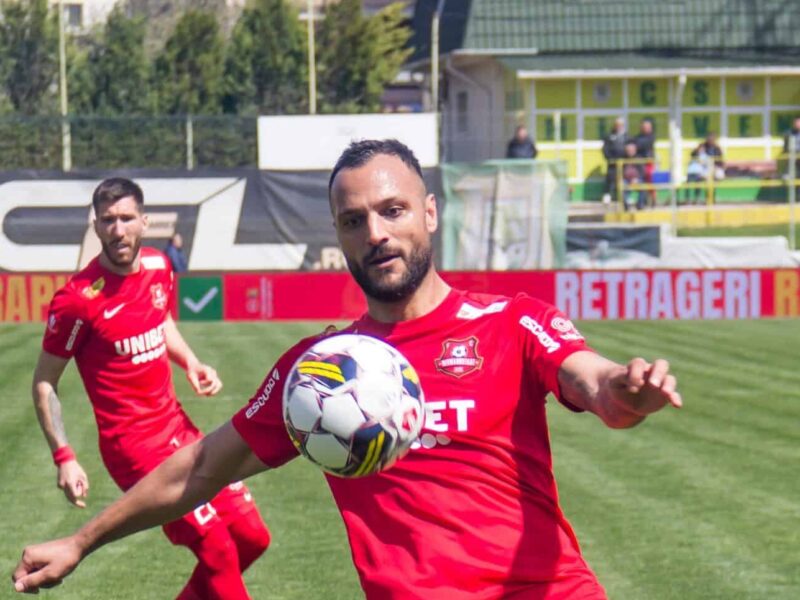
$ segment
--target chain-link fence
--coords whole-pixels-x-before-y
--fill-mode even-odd
[[[116,168],[177,168],[214,167],[244,167],[257,165],[257,119],[253,117],[225,116],[157,117],[152,116],[130,117],[82,117],[74,116],[69,118],[68,141],[71,157],[71,168],[111,169]],[[61,119],[57,117],[7,117],[0,118],[0,170],[27,169],[60,169],[64,166],[63,159],[64,138]]]

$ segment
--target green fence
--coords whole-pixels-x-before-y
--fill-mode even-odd
[[[257,119],[253,117],[222,116],[160,117],[147,116],[135,117],[84,117],[74,116],[69,118],[69,142],[72,169],[233,167],[248,167],[257,165]],[[6,117],[0,118],[0,170],[29,169],[61,169],[63,165],[62,122],[59,117]]]

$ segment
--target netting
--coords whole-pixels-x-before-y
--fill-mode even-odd
[[[442,180],[446,206],[443,217],[442,240],[443,255],[442,268],[449,270],[509,270],[557,268],[562,265],[565,251],[568,194],[565,162],[559,161],[498,160],[472,164],[442,164]]]

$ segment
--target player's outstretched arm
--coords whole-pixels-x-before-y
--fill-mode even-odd
[[[564,399],[579,407],[597,414],[611,428],[625,428],[635,426],[648,415],[668,405],[680,408],[683,403],[677,388],[677,380],[669,371],[667,360],[657,359],[651,364],[642,358],[634,358],[625,365],[621,365],[592,352],[579,351],[564,359],[559,371],[559,382]]]
[[[179,450],[122,496],[69,537],[41,544],[26,547],[12,577],[16,592],[34,593],[39,589],[57,585],[90,553],[108,543],[136,532],[174,520],[210,498],[225,485],[262,471],[266,468],[253,454],[229,421],[205,438]]]
[[[41,351],[33,376],[32,397],[39,424],[55,460],[57,468],[57,484],[71,503],[80,508],[85,508],[85,502],[89,489],[88,477],[69,446],[62,416],[61,404],[57,394],[57,385],[69,360],[49,353],[45,351]]]
[[[195,393],[204,396],[211,396],[217,394],[222,388],[222,383],[215,369],[200,362],[181,334],[172,318],[168,317],[165,323],[165,332],[166,342],[169,358],[186,371],[187,378]]]

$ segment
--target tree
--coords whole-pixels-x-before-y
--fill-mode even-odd
[[[148,109],[149,101],[149,64],[144,50],[145,23],[143,18],[128,18],[120,8],[116,8],[110,13],[100,37],[91,44],[88,51],[75,51],[70,64],[70,96],[72,112],[80,114],[121,115],[128,114],[140,114]]]
[[[379,110],[380,98],[386,85],[394,79],[400,68],[413,50],[405,46],[411,34],[402,12],[403,6],[398,3],[391,4],[371,17],[365,17],[362,13],[360,0],[343,0],[327,8],[318,36],[317,67],[322,111],[327,112],[366,112]]]
[[[251,112],[272,114],[304,112],[308,104],[306,91],[307,77],[305,39],[303,29],[298,19],[297,11],[284,0],[257,0],[243,11],[234,28],[226,57],[225,98],[224,103],[226,112],[247,113]]]
[[[40,113],[45,108],[55,108],[47,105],[48,96],[57,78],[58,60],[58,38],[57,15],[53,16],[49,13],[47,0],[1,0],[0,5],[2,16],[0,23],[0,74],[5,92],[15,111],[29,115]]]
[[[224,67],[224,47],[218,24],[213,14],[201,11],[192,10],[185,13],[178,22],[175,29],[155,62],[153,83],[156,96],[156,104],[159,111],[171,114],[215,114],[220,112],[223,89]]]

